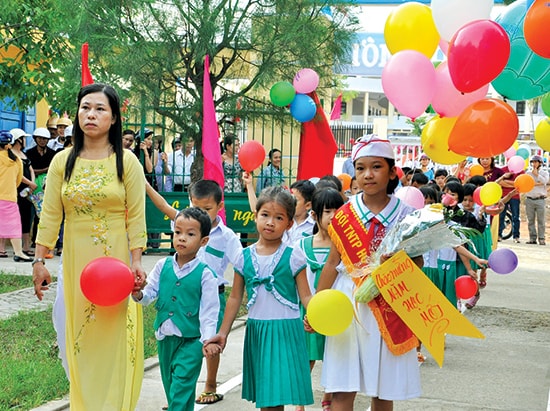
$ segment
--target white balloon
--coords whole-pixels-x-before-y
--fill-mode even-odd
[[[449,42],[456,31],[467,23],[477,20],[486,19],[490,19],[490,15],[494,2],[493,0],[431,0],[432,15],[437,29],[441,37]]]

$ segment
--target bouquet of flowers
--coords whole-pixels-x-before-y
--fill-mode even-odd
[[[422,255],[428,251],[451,247],[456,247],[470,241],[473,236],[479,235],[478,231],[463,227],[450,220],[458,212],[439,204],[432,204],[415,211],[407,216],[388,231],[376,251],[370,255],[369,260],[359,266],[350,275],[354,277],[366,277],[354,294],[356,301],[363,303],[368,303],[380,293],[371,276],[372,271],[379,266],[382,256],[392,254],[400,250],[404,250],[412,258]]]

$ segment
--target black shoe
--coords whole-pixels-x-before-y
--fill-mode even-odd
[[[16,262],[32,262],[33,260],[32,258],[28,258],[22,257],[15,255],[14,254],[13,259]]]

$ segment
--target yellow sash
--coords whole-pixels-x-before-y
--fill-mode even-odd
[[[342,261],[349,273],[353,272],[358,266],[366,264],[374,245],[372,240],[373,235],[367,231],[365,226],[349,201],[337,211],[328,229],[329,236],[340,253]],[[401,355],[418,346],[418,339],[384,299],[381,294],[368,304],[377,321],[381,335],[391,352],[395,355]],[[351,278],[358,287],[367,276]]]

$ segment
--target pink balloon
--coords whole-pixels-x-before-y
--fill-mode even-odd
[[[305,94],[313,92],[317,87],[319,83],[319,77],[317,73],[313,70],[309,68],[305,68],[298,71],[293,80],[293,85],[297,93]]]
[[[431,61],[423,54],[417,51],[411,50],[404,50],[398,52],[391,57],[384,67],[382,74],[382,84],[384,92],[389,100],[397,109],[400,113],[413,119],[423,114],[430,103],[435,92],[435,69]]]
[[[489,83],[481,87],[481,88],[470,93],[463,93],[456,89],[454,85],[449,72],[448,63],[445,61],[440,63],[436,69],[435,90],[435,94],[431,103],[434,110],[442,117],[458,117],[466,107],[475,102],[481,100],[486,97],[489,87]]]
[[[510,148],[506,150],[503,154],[506,159],[509,159],[516,154],[516,150],[513,145]]]
[[[495,79],[503,70],[508,62],[511,47],[509,38],[506,32],[498,23],[488,20],[478,20],[466,24],[457,31],[451,40],[448,55],[448,63],[450,75],[455,86],[459,90],[466,93],[474,91]]]
[[[395,195],[402,201],[416,209],[420,209],[424,207],[424,197],[422,193],[418,188],[410,186],[406,186],[401,188],[396,191]]]
[[[525,165],[525,160],[520,156],[514,155],[508,159],[507,164],[508,170],[513,173],[518,173],[520,172],[524,169]]]

